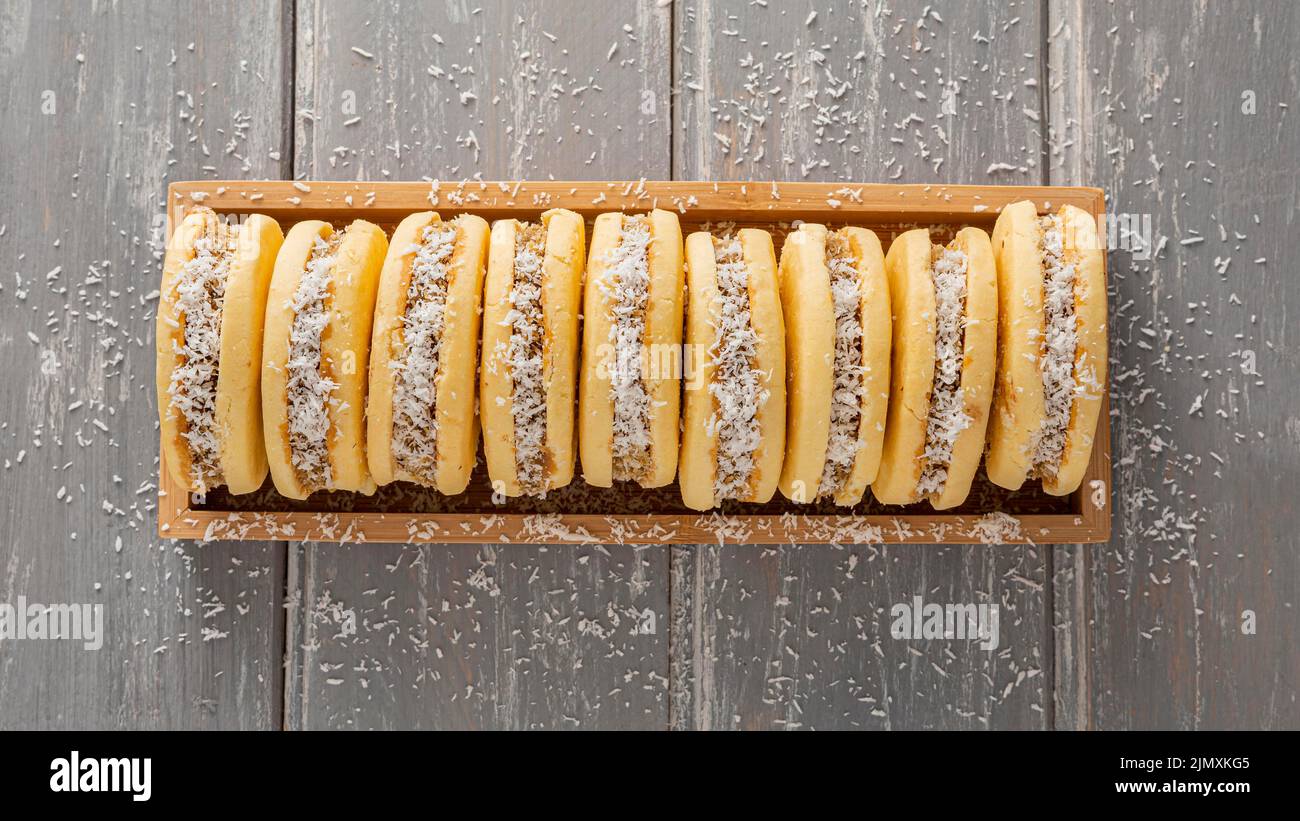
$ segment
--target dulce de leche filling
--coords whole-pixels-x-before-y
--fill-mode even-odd
[[[625,220],[619,244],[605,257],[607,267],[599,286],[611,309],[609,341],[612,347],[609,369],[612,410],[612,477],[619,480],[640,480],[651,468],[650,401],[641,367],[645,345],[646,311],[649,300],[650,276],[649,270],[650,224],[645,216],[635,216]]]
[[[957,437],[973,422],[964,410],[963,391],[960,385],[964,346],[966,286],[969,261],[965,253],[957,249],[934,245],[932,249],[930,273],[934,289],[936,306],[935,329],[935,361],[933,382],[931,388],[923,457],[924,463],[917,487],[918,496],[940,495],[945,487]]]
[[[393,396],[392,455],[397,466],[423,483],[433,484],[436,470],[438,429],[437,416],[437,392],[441,371],[441,347],[446,326],[447,298],[452,276],[450,265],[458,231],[453,223],[436,222],[424,228],[418,242],[409,251],[414,251],[404,313],[401,319],[403,330],[402,354],[391,363],[395,373]]]
[[[713,400],[713,411],[705,430],[716,435],[717,467],[714,489],[717,500],[744,498],[748,496],[761,439],[758,415],[770,396],[770,391],[762,387],[763,373],[757,366],[758,335],[752,326],[749,293],[749,273],[744,261],[740,240],[732,235],[713,239],[720,306],[713,343],[708,353],[714,371],[708,388]]]
[[[286,367],[288,407],[288,431],[292,466],[301,485],[309,492],[333,485],[327,439],[330,426],[328,408],[338,400],[333,395],[339,384],[329,374],[329,363],[322,360],[321,339],[332,315],[332,272],[345,231],[336,231],[327,239],[317,238],[290,303],[293,314]]]
[[[175,283],[175,308],[183,322],[181,340],[173,340],[173,350],[178,356],[178,363],[171,373],[168,389],[170,405],[180,413],[183,424],[181,433],[190,454],[192,485],[201,492],[224,483],[216,421],[216,408],[221,332],[226,284],[235,250],[236,230],[218,221],[214,228],[196,240],[193,257],[183,265]]]
[[[543,361],[545,344],[542,293],[546,230],[544,224],[522,223],[518,227],[513,263],[513,279],[509,299],[511,307],[506,320],[512,330],[504,357],[510,369],[512,384],[511,406],[514,425],[514,445],[517,480],[525,493],[533,494],[545,492],[548,459],[545,445],[547,432]]]
[[[837,232],[827,235],[825,258],[829,276],[835,323],[835,343],[830,427],[824,467],[819,486],[819,497],[835,494],[847,480],[862,444],[859,437],[859,429],[864,388],[864,370],[862,358],[862,290],[854,256],[847,238]]]
[[[1076,266],[1064,258],[1062,219],[1055,214],[1039,218],[1040,238],[1039,249],[1044,277],[1043,294],[1043,332],[1040,357],[1045,416],[1033,440],[1033,455],[1030,475],[1034,477],[1055,476],[1064,452],[1073,401],[1077,391],[1074,363],[1077,345],[1077,324],[1074,295]]]

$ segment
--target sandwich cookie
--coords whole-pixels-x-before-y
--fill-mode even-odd
[[[706,511],[726,500],[766,503],[776,490],[784,455],[786,427],[785,334],[772,237],[767,231],[747,228],[730,235],[716,237],[707,232],[691,233],[686,242],[687,289],[686,347],[695,366],[685,374],[685,396],[679,478],[683,501],[689,508]]]
[[[998,365],[985,468],[992,483],[1017,490],[1027,478],[1040,479],[1046,493],[1065,496],[1079,487],[1089,461],[1107,380],[1107,312],[1103,254],[1093,218],[1077,207],[1065,205],[1055,214],[1039,216],[1033,202],[1021,201],[1002,209],[991,237],[998,267],[999,293]]]
[[[894,239],[884,262],[890,289],[893,323],[890,397],[880,467],[871,491],[883,504],[907,504],[928,498],[936,510],[950,508],[965,501],[982,453],[993,386],[996,350],[997,282],[991,242],[983,230],[967,227],[948,246],[932,245],[927,229],[914,229]]]
[[[489,241],[488,223],[476,216],[462,215],[444,223],[436,212],[425,211],[407,216],[394,231],[380,276],[370,352],[366,442],[369,471],[378,485],[407,480],[452,495],[464,491],[475,463],[479,429],[475,406],[482,289]]]
[[[875,479],[879,466],[889,398],[891,323],[889,291],[881,245],[874,232],[860,228],[846,228],[832,232],[822,225],[806,223],[788,235],[781,253],[780,280],[786,339],[788,409],[785,459],[780,482],[782,494],[799,503],[830,496],[838,506],[860,503],[867,486]]]
[[[568,485],[574,476],[575,444],[574,413],[578,350],[578,324],[584,266],[585,226],[580,215],[564,209],[551,209],[542,214],[540,222],[528,223],[512,219],[499,220],[492,225],[484,300],[480,401],[485,457],[494,492],[507,496],[538,495]]]
[[[263,484],[268,470],[262,435],[259,399],[265,302],[275,258],[284,238],[277,221],[262,215],[250,215],[239,225],[229,225],[206,206],[192,210],[174,230],[165,258],[156,329],[156,384],[162,436],[162,456],[170,471],[190,492],[201,493],[223,484],[235,495],[255,491]]]
[[[277,257],[268,300],[263,355],[263,420],[268,460],[277,491],[288,498],[303,499],[318,490],[342,490],[372,493],[376,487],[367,467],[365,440],[366,375],[377,286],[388,242],[381,228],[359,219],[341,231],[322,221],[310,220],[297,223],[290,231]]]
[[[679,447],[681,346],[683,313],[683,241],[677,214],[657,209],[643,215],[601,214],[594,223],[584,291],[582,364],[579,391],[579,444],[584,481],[596,487],[610,487],[614,481],[632,481],[647,489],[668,484],[675,479]]]

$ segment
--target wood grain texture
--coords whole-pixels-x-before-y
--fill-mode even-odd
[[[661,728],[667,725],[667,597],[665,549],[597,546],[443,545],[414,546],[309,544],[294,553],[301,585],[293,594],[287,719],[290,726],[342,729],[538,729]]]
[[[660,728],[668,726],[668,555],[665,548],[540,546],[368,545],[359,548],[306,544],[291,555],[290,661],[285,714],[290,727],[556,728]],[[295,153],[295,176],[316,179],[377,179],[556,178],[562,179],[667,178],[670,172],[668,84],[670,10],[648,0],[587,6],[577,15],[567,3],[350,4],[306,2],[298,3],[296,103],[300,116]],[[356,635],[344,635],[331,621],[337,608],[357,614]]]
[[[7,115],[1,138],[0,266],[6,274],[0,297],[1,430],[4,467],[0,474],[0,602],[82,603],[103,605],[103,648],[91,652],[70,641],[0,641],[0,728],[274,728],[279,726],[284,545],[262,542],[201,545],[155,538],[152,518],[158,447],[152,332],[163,245],[163,193],[170,178],[278,176],[285,150],[283,14],[277,2],[257,2],[236,16],[196,3],[183,15],[162,14],[149,5],[16,1],[0,7],[0,107]]]
[[[1081,544],[1052,546],[1050,554],[1052,627],[1053,730],[1085,730],[1090,728],[1090,667],[1092,660],[1088,622],[1088,549]],[[1083,179],[1077,152],[1057,137],[1073,122],[1077,124],[1086,82],[1086,69],[1082,52],[1078,47],[1077,33],[1082,29],[1082,5],[1071,2],[1048,2],[1044,46],[1047,57],[1047,79],[1044,90],[1047,133],[1047,160],[1041,169],[1042,179]],[[1108,412],[1099,419],[1099,432],[1110,433],[1100,426],[1110,426]],[[1115,261],[1108,258],[1108,265],[1116,265]]]
[[[295,175],[324,179],[437,179],[455,182],[467,178],[548,179],[667,178],[670,119],[667,114],[670,10],[652,0],[583,6],[579,11],[563,0],[432,4],[394,0],[360,5],[301,0],[297,4],[296,108],[299,116],[295,150]]]
[[[1299,559],[1295,546],[1300,517],[1291,492],[1300,480],[1300,390],[1293,367],[1300,341],[1292,315],[1300,299],[1300,283],[1290,270],[1300,250],[1297,231],[1300,70],[1294,46],[1300,39],[1300,7],[1283,3],[1237,4],[1230,9],[1173,2],[1098,4],[1071,0],[1053,3],[1049,34],[1060,82],[1053,80],[1051,179],[1100,185],[1111,193],[1111,211],[1149,218],[1152,249],[1125,247],[1110,251],[1112,326],[1112,433],[1117,468],[1112,493],[1117,533],[1109,545],[1058,549],[1057,567],[1073,575],[1072,621],[1063,632],[1075,645],[1068,695],[1077,726],[1104,728],[1300,728]],[[1255,633],[1247,634],[1248,610],[1256,616]]]
[[[765,548],[701,546],[674,549],[673,625],[688,636],[675,636],[673,683],[676,726],[700,728],[1039,728],[1051,725],[1050,642],[1046,552],[1036,547],[824,546]],[[1041,178],[1040,9],[1038,3],[980,4],[777,4],[762,6],[738,0],[692,0],[674,4],[677,36],[674,175],[680,178],[1005,183],[1036,182]],[[890,607],[918,596],[931,603],[998,604],[1001,608],[1001,646],[991,654],[966,641],[907,641],[890,638]]]

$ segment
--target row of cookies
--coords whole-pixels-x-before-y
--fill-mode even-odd
[[[1088,215],[1069,207],[1041,218],[1027,201],[1004,208],[992,235],[966,227],[947,245],[933,244],[926,228],[900,234],[885,254],[875,232],[802,223],[787,235],[778,263],[771,235],[762,229],[693,233],[685,242],[675,213],[601,214],[594,222],[589,250],[582,216],[556,208],[534,222],[411,214],[388,236],[362,219],[340,230],[323,221],[301,221],[284,237],[275,221],[257,214],[231,225],[206,208],[193,209],[175,230],[166,256],[157,334],[159,409],[168,469],[196,492],[223,484],[236,494],[258,489],[269,471],[280,493],[298,499],[325,488],[371,493],[378,484],[408,480],[452,495],[464,491],[475,463],[480,426],[489,477],[501,495],[542,494],[570,483],[578,458],[587,484],[606,487],[623,480],[654,488],[678,480],[685,505],[704,511],[728,499],[764,502],[779,490],[796,503],[827,497],[844,506],[860,502],[868,485],[881,502],[902,504],[928,499],[939,509],[962,503],[984,452],[990,479],[1011,489],[1036,476],[1052,494],[1074,491],[1086,466],[1105,382],[1105,294],[1101,256]]]

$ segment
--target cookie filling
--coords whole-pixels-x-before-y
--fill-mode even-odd
[[[299,481],[308,492],[332,486],[327,439],[330,427],[328,407],[338,401],[333,395],[339,384],[330,377],[328,362],[323,361],[321,346],[323,333],[331,318],[331,282],[338,249],[344,238],[345,231],[336,231],[327,239],[317,238],[290,303],[293,314],[286,367],[288,407],[288,427],[291,462]]]
[[[713,411],[707,426],[707,432],[716,436],[717,468],[713,492],[719,500],[744,498],[748,496],[755,465],[755,457],[762,443],[758,417],[771,392],[762,387],[763,373],[756,367],[758,336],[752,327],[749,291],[749,274],[744,262],[740,241],[732,235],[714,239],[717,285],[720,303],[713,343],[709,351],[710,361],[714,370],[709,390],[713,400]]]
[[[168,390],[172,407],[179,412],[184,422],[182,434],[191,456],[191,477],[193,486],[201,492],[224,483],[216,425],[216,406],[219,369],[220,335],[226,284],[235,249],[236,233],[223,223],[217,222],[215,230],[196,240],[194,257],[183,265],[175,284],[175,310],[182,318],[182,340],[172,342],[180,361],[171,374]]]
[[[433,484],[436,470],[438,424],[437,419],[437,387],[441,380],[440,353],[446,322],[447,297],[451,281],[450,264],[455,247],[457,232],[454,223],[436,222],[424,228],[419,242],[407,250],[413,254],[405,311],[401,319],[403,330],[403,346],[401,354],[392,364],[395,374],[393,395],[392,455],[398,467],[425,484]]]
[[[916,491],[921,496],[940,495],[945,487],[956,441],[960,433],[970,425],[972,420],[964,411],[963,392],[960,386],[964,346],[966,283],[969,260],[961,250],[935,245],[932,250],[931,273],[936,301],[935,334],[935,366],[930,398],[923,458],[924,464]]]
[[[651,469],[650,400],[643,377],[641,365],[645,342],[645,324],[650,285],[649,264],[650,224],[644,216],[637,216],[625,220],[620,242],[605,258],[607,268],[599,286],[611,309],[609,341],[612,347],[612,355],[608,361],[612,404],[612,477],[619,480],[640,480]]]
[[[512,286],[509,296],[511,309],[507,316],[511,331],[506,357],[512,380],[512,409],[517,480],[525,493],[536,494],[546,491],[546,401],[543,370],[544,338],[542,287],[546,229],[542,224],[520,224],[516,238]]]
[[[1031,475],[1035,477],[1054,476],[1064,452],[1073,401],[1077,388],[1074,370],[1077,336],[1074,290],[1076,275],[1076,266],[1064,258],[1062,221],[1058,214],[1039,217],[1040,243],[1044,281],[1043,299],[1044,323],[1040,360],[1045,410],[1045,417],[1035,436]]]
[[[862,341],[863,333],[861,307],[862,297],[861,284],[849,243],[843,235],[832,232],[827,238],[825,259],[829,275],[835,323],[835,351],[833,365],[833,386],[829,434],[823,473],[819,485],[819,497],[832,495],[840,489],[850,474],[858,452],[862,445],[859,435],[862,399],[864,391],[864,369],[862,359]]]

